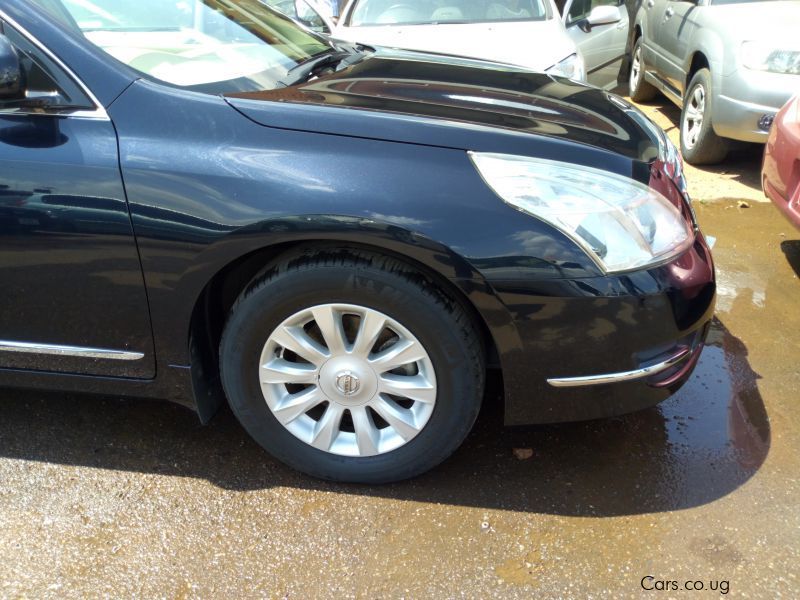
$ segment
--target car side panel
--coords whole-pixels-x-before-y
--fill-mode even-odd
[[[669,0],[643,0],[641,6],[640,13],[642,16],[640,23],[643,31],[643,57],[648,71],[652,71],[657,73],[660,71],[663,52],[659,45],[660,41],[658,38],[658,28]]]
[[[700,12],[705,10],[692,2],[671,0],[666,6],[656,33],[657,44],[661,51],[661,59],[659,63],[660,74],[666,84],[682,95],[684,90],[686,75],[686,67],[687,59],[690,55],[691,45],[698,26],[697,20]]]
[[[159,359],[169,364],[189,365],[188,326],[196,300],[213,276],[231,262],[262,248],[304,240],[339,240],[376,246],[401,254],[416,252],[414,259],[437,262],[430,267],[467,288],[481,284],[476,271],[518,273],[545,278],[597,272],[595,265],[571,241],[540,221],[522,215],[499,200],[481,180],[464,151],[292,131],[259,126],[216,97],[187,93],[144,82],[134,85],[109,108],[119,133],[122,169],[146,279]]]
[[[41,115],[1,115],[0,120],[0,277],[5,292],[0,296],[0,340],[7,342],[0,356],[0,367],[147,378],[156,375],[146,293],[118,164],[116,136],[113,125],[106,120],[56,117]],[[130,356],[122,355],[98,350],[129,352]],[[36,344],[26,348],[13,344]]]
[[[623,296],[612,315],[621,333],[638,294],[652,293],[659,313],[652,316],[654,324],[679,310],[664,296],[670,274],[663,269],[624,279],[606,288],[583,252],[543,222],[521,214],[498,199],[480,179],[463,151],[258,126],[218,98],[189,94],[141,82],[131,87],[110,109],[119,130],[122,167],[150,296],[158,357],[172,365],[190,365],[188,324],[204,286],[225,266],[257,250],[301,241],[353,243],[404,256],[450,280],[477,309],[495,343],[504,378],[508,422],[582,418],[576,392],[558,392],[546,384],[546,377],[580,375],[593,369],[593,357],[605,341],[594,336],[590,311],[610,305],[603,296]],[[594,349],[575,356],[573,348],[548,332],[574,330],[567,338],[594,343]],[[601,367],[626,371],[635,359],[627,351],[607,356]],[[636,395],[639,402],[652,403],[664,396],[662,389]],[[648,344],[664,344],[662,325]],[[584,405],[585,419],[594,415],[594,402]],[[703,325],[694,319],[680,327],[692,329]],[[158,116],[141,108],[158,105]],[[628,410],[622,401],[614,411]],[[577,372],[564,373],[565,363]]]

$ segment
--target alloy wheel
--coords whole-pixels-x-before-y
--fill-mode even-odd
[[[683,141],[684,145],[689,149],[693,148],[697,143],[700,137],[703,124],[705,109],[705,88],[701,85],[696,85],[687,98],[687,103],[682,125]]]
[[[632,91],[637,87],[641,73],[641,64],[642,66],[641,57],[642,53],[641,46],[638,46],[633,56],[631,68],[631,72],[629,86]]]

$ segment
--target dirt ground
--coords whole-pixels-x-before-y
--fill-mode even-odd
[[[733,143],[731,151],[725,161],[719,165],[697,168],[685,163],[685,171],[689,186],[689,191],[694,200],[705,201],[728,200],[732,199],[759,202],[768,202],[762,191],[760,177],[760,170],[764,146],[755,144]],[[657,124],[664,129],[675,144],[679,147],[680,109],[660,94],[654,101],[637,105]]]
[[[375,488],[327,484],[300,475],[271,460],[248,438],[227,410],[204,428],[189,411],[163,403],[3,390],[0,444],[0,598],[149,597],[182,598],[437,597],[604,598],[615,597],[694,598],[714,597],[795,598],[800,594],[800,376],[797,365],[800,354],[800,235],[762,198],[758,184],[760,149],[748,149],[719,169],[687,170],[703,230],[717,238],[715,254],[719,278],[719,308],[709,344],[694,376],[678,395],[656,408],[612,420],[506,430],[496,409],[497,386],[490,384],[486,409],[464,447],[441,467],[411,482]],[[665,102],[644,107],[663,124],[674,127],[676,112]],[[531,448],[533,456],[523,461],[515,457],[514,448]]]

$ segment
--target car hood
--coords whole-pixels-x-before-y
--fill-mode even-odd
[[[749,2],[726,4],[713,4],[706,9],[704,26],[726,34],[730,39],[751,40],[762,40],[776,43],[789,42],[797,43],[798,31],[800,31],[800,2],[794,1],[777,1]]]
[[[536,71],[544,71],[577,51],[574,41],[568,36],[561,22],[555,18],[541,21],[397,26],[352,27],[339,26],[333,33],[334,38],[354,43],[462,56],[517,65]]]
[[[413,53],[387,52],[380,50],[373,56],[348,68],[299,85],[268,91],[236,93],[225,97],[231,105],[253,121],[271,127],[473,150],[509,152],[546,143],[567,146],[574,151],[576,143],[649,163],[658,153],[658,138],[647,118],[619,97],[575,81],[489,63]]]

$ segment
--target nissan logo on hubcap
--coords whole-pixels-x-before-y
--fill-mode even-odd
[[[358,377],[349,371],[344,371],[337,376],[335,381],[337,389],[345,396],[350,396],[356,393],[361,385]]]

